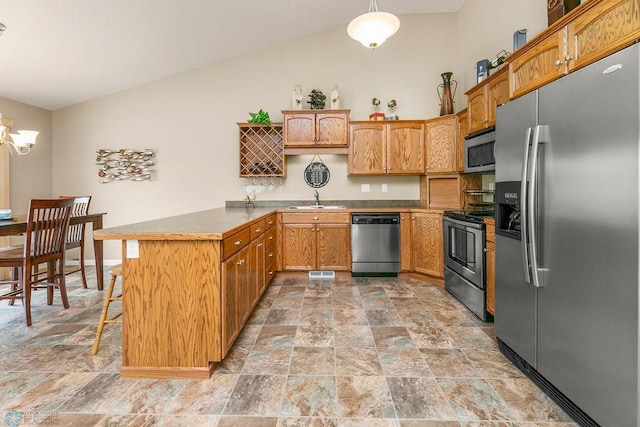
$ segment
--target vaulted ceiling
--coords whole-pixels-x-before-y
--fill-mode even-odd
[[[343,26],[355,17],[368,11],[368,0],[44,0],[0,0],[0,22],[7,27],[0,39],[0,96],[48,109],[53,110],[178,74],[289,40]],[[378,0],[378,10],[397,14],[457,12],[465,0]]]

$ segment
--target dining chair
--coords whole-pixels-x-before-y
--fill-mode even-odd
[[[74,203],[74,199],[31,199],[29,208],[25,241],[25,245],[0,249],[0,267],[12,268],[14,280],[8,282],[9,290],[0,295],[0,299],[9,299],[10,303],[18,299],[22,300],[25,308],[27,326],[31,326],[32,322],[31,313],[31,289],[47,288],[47,304],[51,305],[53,301],[53,292],[56,287],[60,290],[61,299],[65,309],[70,307],[67,296],[64,270],[65,258],[65,245],[69,222]],[[35,267],[42,264],[47,264],[47,270],[46,277],[42,277],[38,274],[33,274]]]
[[[85,268],[85,222],[78,224],[69,225],[65,249],[68,250],[79,248],[80,249],[79,258],[79,264],[78,268],[71,268],[66,270],[64,274],[69,275],[77,272],[81,272],[82,283],[84,288],[88,288],[87,284]],[[61,199],[73,199],[74,201],[71,217],[84,216],[88,214],[91,196],[60,196]]]

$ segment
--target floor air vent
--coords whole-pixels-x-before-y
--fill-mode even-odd
[[[335,272],[333,271],[309,271],[309,276],[308,274],[309,279],[334,279],[335,277]]]

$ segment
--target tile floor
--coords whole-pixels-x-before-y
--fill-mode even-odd
[[[333,281],[284,278],[274,279],[229,354],[208,381],[121,379],[118,374],[121,354],[119,327],[107,325],[98,356],[90,355],[104,294],[95,289],[95,272],[90,273],[88,290],[82,289],[78,277],[71,276],[69,283],[70,310],[63,310],[58,295],[52,307],[44,304],[44,292],[38,291],[33,306],[34,326],[25,328],[22,304],[9,307],[5,301],[0,304],[0,422],[8,425],[131,426],[426,426],[430,427],[533,426],[560,427],[576,424],[498,352],[491,324],[483,324],[441,288],[410,279],[380,278],[346,278]]]

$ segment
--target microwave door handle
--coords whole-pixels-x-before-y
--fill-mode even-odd
[[[537,242],[538,232],[536,219],[537,203],[538,166],[539,151],[542,143],[542,134],[548,135],[548,127],[539,125],[534,128],[531,152],[530,179],[530,183],[528,197],[528,210],[529,216],[528,220],[529,234],[529,255],[531,264],[532,282],[535,287],[541,287],[545,285],[540,279],[539,273],[545,269],[538,268],[538,263]]]
[[[521,246],[524,271],[524,278],[526,283],[531,283],[531,276],[529,266],[530,264],[528,250],[528,212],[527,201],[528,187],[527,183],[529,164],[529,149],[531,142],[532,128],[528,128],[526,132],[525,138],[521,180],[520,200],[521,237]]]

